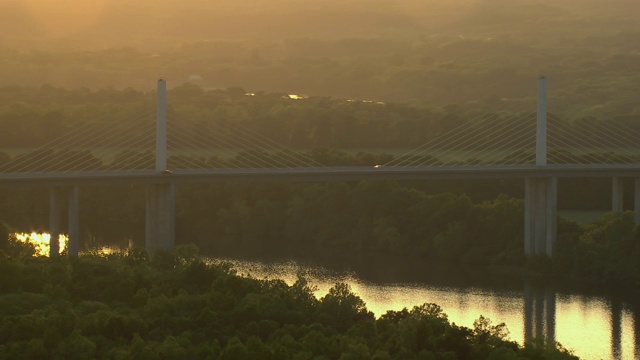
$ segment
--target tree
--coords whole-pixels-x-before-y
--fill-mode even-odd
[[[344,283],[337,283],[329,290],[328,294],[321,299],[316,312],[315,318],[320,322],[333,327],[337,330],[342,332],[347,330],[357,322],[362,321],[373,321],[373,314],[367,310],[363,300],[352,292],[350,286]]]
[[[227,344],[223,349],[220,355],[220,360],[242,360],[249,359],[249,352],[246,347],[238,337],[232,337]]]
[[[88,360],[96,358],[96,344],[88,338],[84,336],[77,330],[72,332],[70,336],[63,340],[54,351],[57,357],[67,359]]]

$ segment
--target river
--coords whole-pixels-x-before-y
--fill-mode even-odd
[[[515,278],[506,281],[504,276],[496,277],[477,269],[441,264],[426,264],[403,260],[360,258],[356,259],[292,260],[250,260],[237,258],[212,258],[213,262],[230,262],[239,275],[263,279],[282,279],[291,285],[301,273],[316,287],[315,295],[320,298],[337,282],[348,283],[354,292],[366,302],[367,308],[378,317],[388,310],[399,310],[426,303],[435,303],[442,307],[451,322],[468,327],[481,315],[490,318],[493,324],[504,322],[510,331],[510,339],[523,344],[525,337],[544,336],[554,339],[583,359],[630,359],[639,358],[640,332],[640,303],[632,297],[606,293],[597,289],[555,284],[531,283]]]
[[[229,262],[239,275],[263,279],[281,279],[292,285],[301,273],[316,288],[315,295],[321,299],[336,282],[349,283],[353,292],[364,300],[369,310],[379,317],[388,310],[399,310],[427,303],[437,303],[448,316],[450,321],[462,326],[472,327],[475,320],[482,316],[490,318],[494,324],[505,323],[510,331],[510,339],[523,344],[525,338],[534,336],[554,339],[583,359],[640,359],[640,299],[637,295],[607,292],[598,287],[554,282],[527,282],[516,276],[496,275],[481,269],[456,265],[382,257],[282,259],[248,259],[237,256],[210,258],[212,262]],[[20,234],[36,246],[43,255],[48,254],[48,234]]]

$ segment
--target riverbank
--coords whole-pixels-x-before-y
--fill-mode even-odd
[[[319,256],[293,259],[287,258],[260,260],[255,257],[220,257],[215,261],[229,261],[242,274],[258,278],[283,279],[292,284],[299,274],[304,274],[311,283],[317,287],[316,296],[320,298],[325,295],[330,287],[337,282],[347,282],[366,303],[368,308],[379,316],[390,310],[398,311],[425,302],[434,302],[441,306],[451,321],[459,325],[470,326],[481,315],[489,318],[495,323],[504,322],[510,332],[510,339],[522,343],[526,332],[525,294],[532,294],[534,299],[541,295],[547,299],[542,310],[534,310],[530,325],[533,334],[537,334],[536,324],[544,324],[540,331],[550,327],[550,334],[565,347],[575,350],[576,354],[587,359],[632,358],[638,341],[634,330],[640,326],[640,301],[632,296],[608,291],[602,287],[567,282],[561,283],[549,278],[527,277],[521,272],[464,266],[452,263],[439,263],[382,257],[386,262],[364,256],[347,259],[342,255],[326,258]]]
[[[485,287],[508,291],[522,291],[524,283],[530,283],[537,287],[552,288],[567,294],[576,294],[601,297],[613,296],[631,303],[640,303],[640,289],[592,277],[582,277],[554,271],[548,258],[539,260],[533,265],[525,264],[518,266],[469,264],[450,261],[427,259],[417,256],[390,256],[373,252],[351,256],[344,253],[317,253],[313,255],[281,256],[248,255],[237,252],[228,252],[213,254],[203,254],[206,256],[267,263],[283,263],[294,261],[301,266],[325,268],[333,272],[346,274],[353,273],[363,280],[375,283],[393,283],[401,279],[405,283],[426,283],[439,286],[470,287]]]
[[[439,306],[434,304],[420,304],[408,310],[391,311],[376,319],[364,302],[347,284],[336,284],[320,299],[315,297],[309,284],[301,280],[289,285],[279,280],[261,280],[236,275],[227,267],[204,262],[189,249],[178,248],[176,253],[158,253],[148,258],[145,252],[132,249],[124,253],[83,255],[77,258],[50,259],[22,254],[13,257],[0,252],[0,346],[0,359],[23,358],[144,358],[155,359],[212,358],[224,360],[238,358],[275,359],[310,358],[396,359],[452,356],[469,359],[504,358],[510,357],[576,359],[566,351],[551,344],[547,346],[520,345],[507,339],[503,326],[481,317],[470,328],[452,324]]]

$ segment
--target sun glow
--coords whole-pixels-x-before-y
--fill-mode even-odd
[[[72,0],[24,0],[24,3],[31,17],[39,23],[50,35],[59,36],[81,31],[98,22],[102,16],[105,8],[106,0],[84,0],[80,1]]]
[[[35,249],[35,256],[49,256],[50,242],[50,234],[44,233],[30,232],[32,233],[15,233],[15,238],[19,241],[30,244],[34,245]],[[59,248],[61,252],[65,250],[68,242],[68,237],[65,235],[59,235]]]

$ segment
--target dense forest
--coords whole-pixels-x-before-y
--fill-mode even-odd
[[[112,255],[87,254],[78,258],[52,260],[32,257],[33,248],[14,240],[3,240],[0,245],[0,359],[196,359],[456,359],[578,359],[559,345],[551,343],[532,342],[522,346],[507,339],[508,331],[504,324],[492,324],[491,320],[480,316],[470,329],[450,322],[439,306],[428,303],[399,311],[389,311],[376,320],[365,304],[346,284],[337,284],[318,300],[303,276],[290,286],[280,280],[260,280],[238,276],[226,265],[210,265],[199,259],[195,246],[181,246],[174,254],[157,253],[150,258],[145,252],[133,249]]]
[[[594,280],[614,287],[637,288],[640,284],[640,238],[631,211],[621,215],[609,214],[599,221],[586,225],[559,218],[558,247],[554,261],[541,257],[525,258],[523,251],[523,200],[502,195],[486,200],[481,199],[510,188],[519,191],[523,184],[493,181],[482,184],[454,183],[426,183],[404,184],[381,182],[306,184],[231,184],[179,186],[177,196],[177,225],[176,234],[179,244],[196,243],[206,255],[222,255],[331,258],[338,254],[343,257],[376,254],[394,257],[410,257],[430,262],[445,261],[486,268],[503,269],[515,274],[522,274],[528,271]],[[95,187],[81,188],[81,211],[82,249],[111,245],[119,247],[144,247],[144,187]],[[3,202],[0,217],[17,232],[48,228],[47,189],[15,189],[0,192]]]

